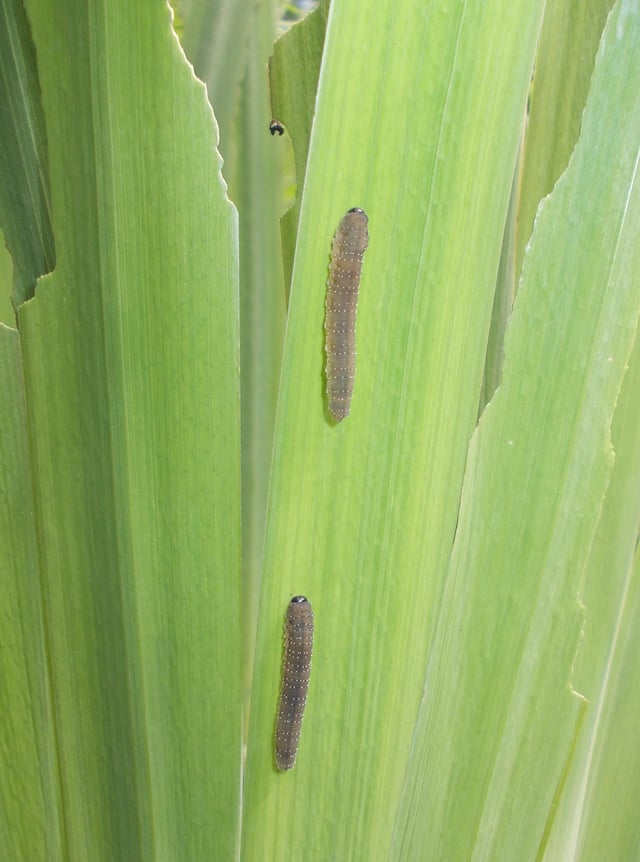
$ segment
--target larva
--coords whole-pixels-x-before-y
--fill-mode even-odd
[[[368,218],[362,209],[354,208],[347,212],[340,222],[333,241],[326,304],[325,326],[326,368],[328,408],[333,419],[339,421],[349,414],[355,378],[355,331],[357,303],[363,256],[368,244]]]
[[[310,604],[305,596],[295,596],[288,605],[285,620],[285,637],[282,685],[277,718],[275,741],[275,759],[278,770],[283,771],[292,769],[295,764],[303,715],[306,703],[310,672],[314,625],[314,615]]]

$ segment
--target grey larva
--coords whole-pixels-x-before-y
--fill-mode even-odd
[[[296,596],[290,602],[287,609],[285,621],[285,637],[282,685],[277,718],[275,741],[275,759],[278,770],[283,771],[292,769],[295,764],[303,715],[306,703],[310,672],[314,625],[314,615],[310,604],[305,596]]]
[[[368,244],[368,218],[362,209],[354,208],[347,212],[339,224],[333,241],[326,304],[325,326],[327,395],[329,413],[338,422],[349,414],[355,378],[355,330],[358,294],[363,257]]]

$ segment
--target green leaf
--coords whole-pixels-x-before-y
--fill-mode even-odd
[[[3,741],[0,774],[0,855],[5,859],[45,860],[61,858],[60,804],[55,741],[51,712],[49,681],[38,565],[31,468],[28,447],[28,426],[22,381],[19,333],[0,324],[0,456],[1,463],[0,532],[3,542],[0,558],[0,589],[2,596],[2,648],[0,654],[0,734]]]
[[[0,322],[9,325],[13,324],[15,317],[15,312],[10,300],[10,295],[14,269],[12,259],[4,243],[4,237],[0,229]]]
[[[24,7],[20,0],[1,0],[0,7],[2,22],[0,29],[0,177],[0,220],[8,248],[14,260],[13,288],[12,299],[16,306],[33,295],[37,277],[52,269],[55,261],[54,243],[51,225],[46,139],[34,47]]]
[[[154,2],[102,6],[77,2],[60,7],[35,0],[28,7],[36,45],[49,145],[54,227],[58,257],[55,273],[40,280],[35,298],[20,310],[42,584],[62,797],[65,852],[70,859],[230,858],[236,844],[239,790],[240,722],[240,664],[239,573],[240,526],[237,221],[221,178],[214,120],[204,90],[185,61],[171,27],[169,10]]]
[[[340,2],[331,5],[310,145],[295,262],[274,452],[246,779],[243,844],[246,858],[291,858],[303,852],[312,858],[389,858],[415,722],[455,529],[468,442],[475,425],[496,274],[542,4],[495,2],[472,7],[462,3],[441,7],[382,2],[366,10]],[[323,393],[323,313],[331,238],[345,210],[360,205],[369,215],[370,245],[365,255],[358,314],[358,365],[351,415],[336,427],[328,419]],[[272,742],[281,655],[281,625],[287,602],[292,594],[306,594],[316,613],[316,638],[310,691],[297,765],[290,775],[273,773]]]

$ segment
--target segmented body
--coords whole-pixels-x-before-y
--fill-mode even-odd
[[[306,703],[311,664],[314,628],[314,615],[310,604],[304,596],[295,596],[288,605],[285,621],[285,645],[281,693],[277,718],[275,742],[275,758],[277,768],[282,771],[290,770],[295,764],[299,741],[302,720]]]
[[[348,211],[339,224],[333,241],[326,304],[325,329],[327,396],[329,413],[338,422],[349,414],[354,385],[356,358],[355,335],[357,304],[363,257],[368,244],[368,218],[362,209],[356,208]]]

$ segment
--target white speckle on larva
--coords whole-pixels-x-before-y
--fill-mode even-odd
[[[295,764],[302,720],[306,703],[311,664],[314,628],[314,615],[310,604],[304,596],[295,596],[288,605],[285,621],[285,638],[282,683],[275,734],[275,759],[278,770],[285,771],[292,769]]]
[[[362,209],[354,208],[346,213],[339,225],[333,240],[326,303],[325,328],[326,368],[328,409],[333,419],[339,421],[349,414],[354,385],[356,352],[355,345],[355,330],[358,295],[363,258],[368,242],[368,218]]]

